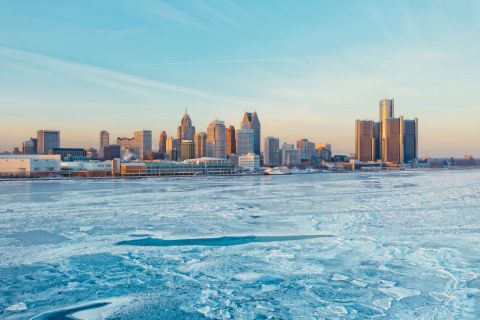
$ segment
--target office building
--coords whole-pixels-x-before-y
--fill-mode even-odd
[[[259,171],[260,167],[260,156],[256,154],[252,153],[248,153],[248,154],[239,155],[238,158],[238,165],[242,170],[251,172],[255,172]]]
[[[374,127],[374,122],[369,120],[356,120],[355,125],[356,138],[355,143],[355,151],[356,159],[362,162],[367,162],[375,160],[375,150]]]
[[[404,148],[403,146],[404,157],[403,161],[406,163],[411,163],[418,159],[418,119],[414,117],[414,120],[404,120],[403,123],[404,128],[403,129],[403,142]]]
[[[152,131],[148,130],[139,130],[134,132],[135,146],[138,151],[138,158],[141,160],[145,159],[146,154],[151,152],[152,150]]]
[[[50,154],[55,155],[60,155],[62,160],[62,161],[66,161],[85,160],[86,158],[86,150],[82,148],[55,148],[50,151]]]
[[[180,152],[180,140],[172,137],[168,137],[166,141],[166,155],[165,159],[168,160],[174,161],[178,161]]]
[[[226,129],[226,141],[227,155],[229,158],[232,154],[236,154],[236,134],[235,127],[232,125],[231,125],[227,128]]]
[[[160,133],[159,140],[159,152],[164,155],[166,154],[166,147],[167,135],[165,131],[163,131]]]
[[[249,129],[253,130],[254,140],[254,145],[253,152],[258,155],[260,155],[261,149],[260,144],[261,146],[260,138],[261,140],[261,127],[260,122],[258,116],[256,112],[245,112],[240,126],[240,129]],[[238,151],[237,149],[237,154],[241,154]],[[237,148],[238,148],[238,140],[237,142]]]
[[[379,103],[379,111],[380,129],[380,133],[381,139],[380,143],[381,153],[381,157],[384,162],[387,162],[385,161],[386,153],[385,155],[386,150],[385,146],[386,134],[386,128],[384,124],[386,119],[389,118],[394,118],[394,99],[382,99]]]
[[[226,153],[226,132],[224,122],[219,120],[213,120],[209,125],[207,131],[207,156],[215,158],[225,159],[227,158]]]
[[[384,155],[383,161],[387,163],[393,163],[398,164],[403,162],[403,156],[402,152],[403,147],[402,138],[402,126],[401,124],[403,120],[402,118],[387,118],[383,120],[382,126],[383,128],[384,138],[382,144]]]
[[[191,119],[186,110],[181,120],[180,125],[177,130],[177,137],[180,141],[184,140],[188,140],[193,141],[194,139],[195,132],[195,128],[196,127],[192,126],[192,122]]]
[[[188,159],[192,159],[195,157],[195,153],[194,142],[191,140],[181,140],[180,147],[180,161],[186,160]]]
[[[103,157],[102,159],[106,161],[107,160],[111,160],[122,157],[121,156],[120,150],[120,146],[118,145],[107,145],[109,146],[105,146],[103,152]]]
[[[104,130],[100,132],[100,140],[98,156],[101,159],[105,158],[104,157],[103,153],[105,147],[110,145],[109,137],[109,133],[106,131]]]
[[[241,130],[237,130],[236,145],[236,150],[238,155],[241,155],[250,153],[254,153],[255,147],[255,138],[254,129],[244,128],[239,129]]]
[[[40,154],[47,154],[52,150],[55,148],[60,148],[60,132],[55,130],[38,130],[37,133],[37,153]]]
[[[272,137],[271,138],[270,136],[265,138],[264,143],[264,152],[263,150],[264,158],[264,162],[265,166],[279,166],[281,162],[279,140],[278,138]]]
[[[194,138],[195,158],[199,158],[206,157],[207,155],[207,135],[205,132],[195,133]]]
[[[22,153],[25,154],[36,154],[37,152],[37,138],[30,138],[30,139],[22,143]]]
[[[315,144],[312,142],[308,141],[308,139],[299,139],[296,144],[297,148],[300,152],[300,157],[301,161],[306,162],[310,161],[312,157],[316,155]]]
[[[294,145],[290,144],[284,143],[281,148],[281,162],[282,166],[284,166],[293,167],[301,164],[301,154],[300,150],[295,149]]]
[[[316,156],[320,158],[321,161],[326,161],[330,162],[331,161],[332,153],[331,144],[327,143],[319,143],[315,145],[316,151]]]

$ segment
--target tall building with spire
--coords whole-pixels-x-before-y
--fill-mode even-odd
[[[256,112],[245,112],[240,126],[240,129],[249,129],[253,130],[253,137],[254,143],[253,152],[258,155],[262,154],[261,153],[261,127],[260,122],[258,116]],[[238,144],[237,147],[238,149]]]
[[[110,145],[109,136],[109,132],[108,132],[104,130],[100,132],[100,140],[98,153],[98,157],[101,159],[105,158],[104,157],[104,148]]]
[[[177,135],[177,139],[182,140],[188,140],[193,141],[194,139],[195,132],[195,128],[196,127],[192,126],[192,122],[190,117],[188,114],[187,110],[185,110],[185,114],[183,115],[181,120],[180,122],[180,126],[178,126]]]
[[[216,158],[225,159],[227,158],[226,149],[226,134],[224,122],[219,120],[213,120],[209,125],[207,131],[207,156]]]

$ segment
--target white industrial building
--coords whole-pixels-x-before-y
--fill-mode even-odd
[[[51,174],[56,174],[60,172],[60,167],[61,155],[0,155],[0,176],[43,176]]]

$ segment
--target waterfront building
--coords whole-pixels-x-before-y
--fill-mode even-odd
[[[241,155],[250,153],[254,153],[255,144],[255,137],[254,130],[246,127],[244,128],[239,129],[241,130],[237,130],[237,134],[236,143],[237,141],[236,150],[238,155]]]
[[[310,161],[312,157],[316,155],[315,144],[312,142],[308,141],[308,139],[301,139],[296,142],[296,146],[297,148],[300,152],[300,157],[301,161],[306,162]]]
[[[236,134],[235,127],[232,125],[231,125],[227,128],[226,129],[226,143],[227,155],[229,158],[232,154],[236,154]]]
[[[183,115],[181,120],[180,125],[177,130],[177,137],[180,141],[184,140],[188,140],[193,141],[194,139],[195,132],[195,128],[196,127],[192,126],[192,122],[191,119],[186,110],[184,115]]]
[[[142,161],[145,157],[146,153],[148,153],[152,151],[152,131],[148,130],[138,130],[134,132],[135,146],[138,151],[138,158]]]
[[[207,142],[206,144],[207,139],[207,135],[205,132],[195,133],[194,138],[195,158],[199,158],[206,157],[207,155]]]
[[[355,143],[355,153],[356,159],[362,162],[367,162],[375,160],[375,150],[374,127],[374,122],[369,120],[356,120],[355,125],[356,138]]]
[[[167,135],[165,131],[163,131],[160,133],[159,140],[159,152],[165,156],[166,152],[166,147]]]
[[[38,130],[37,133],[37,154],[48,154],[52,149],[56,148],[60,148],[60,131],[54,130]]]
[[[107,161],[108,160],[112,160],[118,158],[120,158],[121,155],[120,150],[120,146],[118,145],[109,145],[104,147],[103,156],[103,160]]]
[[[25,154],[36,154],[37,152],[37,138],[30,138],[30,139],[22,143],[22,153]]]
[[[373,133],[374,145],[373,147],[374,157],[373,157],[375,161],[380,160],[381,160],[382,156],[381,155],[381,123],[379,122],[374,122],[373,129]]]
[[[265,138],[264,143],[264,152],[263,150],[264,158],[264,162],[265,166],[279,166],[281,161],[279,145],[279,139],[274,137],[269,136]]]
[[[292,144],[288,144],[284,142],[284,143],[281,148],[281,162],[282,166],[293,167],[301,164],[301,155],[299,150],[295,149],[294,145]]]
[[[52,174],[56,174],[60,172],[60,163],[61,159],[60,155],[0,155],[0,176],[30,177],[47,176]]]
[[[261,151],[261,146],[260,148],[261,143],[260,138],[261,140],[261,127],[260,122],[258,116],[256,112],[245,112],[240,126],[240,129],[249,129],[253,130],[254,139],[254,143],[253,152],[258,155],[260,155]],[[238,140],[237,142],[237,149],[238,147]],[[236,153],[240,154],[238,151]]]
[[[398,164],[403,162],[403,157],[402,153],[403,149],[402,136],[402,127],[401,123],[403,122],[403,118],[385,118],[382,124],[384,137],[382,142],[382,146],[384,154],[383,161],[387,163],[393,163]]]
[[[194,142],[191,140],[181,140],[180,151],[180,161],[186,160],[189,159],[193,159],[195,156]]]
[[[245,171],[255,172],[259,171],[260,167],[260,156],[256,154],[252,153],[248,153],[248,154],[239,155],[238,158],[238,167]]]
[[[418,119],[414,117],[414,120],[404,120],[403,123],[404,128],[403,129],[403,142],[404,148],[403,146],[404,157],[403,161],[406,163],[415,162],[418,158]]]
[[[86,150],[82,148],[55,148],[51,150],[51,154],[54,155],[60,155],[62,160],[63,161],[86,160]]]
[[[180,149],[180,140],[176,139],[172,137],[168,137],[166,141],[166,155],[165,159],[173,161],[178,161],[179,157]]]
[[[110,145],[109,134],[110,133],[104,130],[100,132],[100,137],[99,152],[98,156],[102,159],[104,158],[104,153],[103,155],[104,149],[105,147]]]
[[[381,152],[381,157],[384,162],[387,162],[385,161],[386,155],[386,150],[385,145],[387,137],[386,131],[386,127],[384,124],[387,118],[394,118],[394,99],[381,99],[379,103],[379,114],[380,126],[381,140],[380,144]]]
[[[225,159],[227,158],[226,153],[226,139],[225,126],[223,121],[217,120],[213,120],[209,125],[207,131],[207,156],[215,158]]]

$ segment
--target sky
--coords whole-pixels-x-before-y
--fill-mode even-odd
[[[197,131],[206,131],[209,122],[218,119],[238,127],[244,111],[257,111],[262,125],[262,136],[275,136],[291,144],[303,137],[317,143],[331,143],[335,154],[348,154],[354,150],[354,120],[359,119],[378,119],[378,101],[383,98],[395,98],[395,116],[419,117],[419,156],[480,156],[480,1],[353,1],[308,0],[294,1],[268,0],[217,1],[96,0],[56,1],[0,0],[0,150],[11,150],[43,128],[60,130],[62,147],[98,147],[100,130],[109,130],[112,142],[117,136],[132,136],[135,129],[153,130],[155,148],[162,130],[173,136],[187,107]]]

